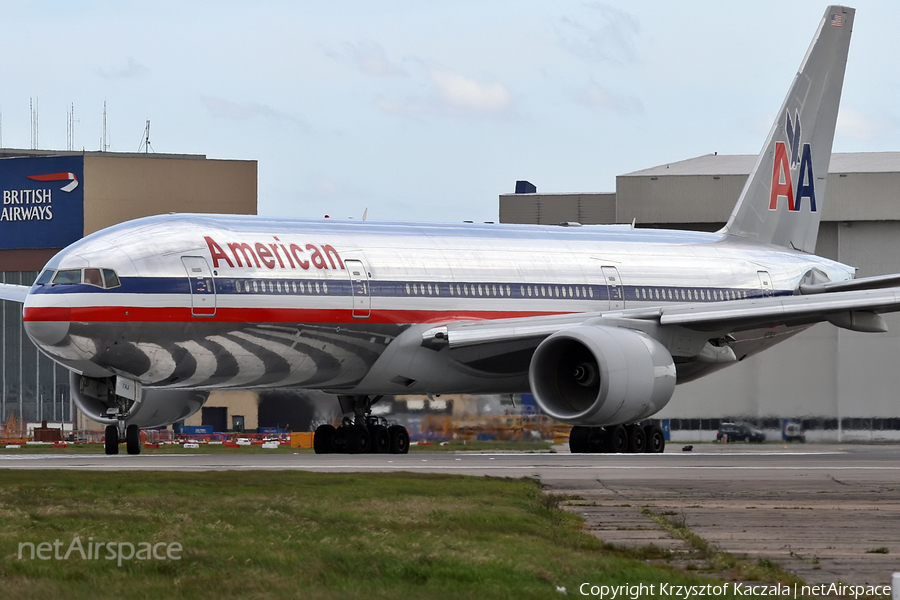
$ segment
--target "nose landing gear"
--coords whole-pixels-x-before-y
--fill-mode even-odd
[[[135,424],[125,425],[124,419],[119,419],[117,424],[113,425],[108,425],[105,430],[104,450],[106,455],[115,455],[119,453],[119,445],[120,441],[125,441],[126,446],[126,450],[129,455],[138,455],[141,451],[141,435],[140,428]]]

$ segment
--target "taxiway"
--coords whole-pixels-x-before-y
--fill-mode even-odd
[[[900,545],[900,446],[828,445],[696,445],[692,453],[672,445],[664,454],[579,455],[566,453],[413,453],[406,455],[216,454],[139,455],[129,456],[0,453],[0,469],[140,470],[305,470],[323,472],[376,472],[405,471],[505,477],[537,477],[553,491],[573,498],[568,507],[584,516],[590,532],[607,541],[620,544],[653,544],[676,549],[681,542],[671,538],[641,511],[642,506],[663,514],[674,515],[699,536],[726,551],[755,558],[770,558],[812,583],[890,583]]]

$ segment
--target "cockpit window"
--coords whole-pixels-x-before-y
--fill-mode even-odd
[[[105,286],[107,289],[116,287],[120,286],[120,282],[118,276],[113,270],[109,269],[103,269],[103,273],[105,282]]]
[[[109,269],[87,268],[85,269],[67,269],[56,271],[49,269],[45,270],[36,281],[35,284],[44,285],[52,282],[53,285],[59,285],[84,284],[107,289],[119,287],[121,283],[115,271]]]
[[[53,279],[53,284],[77,284],[81,283],[81,269],[69,269],[67,270],[62,270],[58,271]]]
[[[103,281],[101,275],[100,269],[93,268],[84,269],[83,279],[83,283],[94,286],[99,287],[103,287]]]

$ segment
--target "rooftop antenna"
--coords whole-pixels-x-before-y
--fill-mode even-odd
[[[109,145],[108,141],[107,128],[107,103],[104,99],[103,107],[102,130],[101,148],[100,149],[101,152],[107,152]]]
[[[38,149],[39,143],[39,102],[37,98],[30,98],[29,101],[31,117],[31,149]]]
[[[74,103],[72,103],[67,114],[67,151],[74,151],[74,127],[76,120],[74,114]]]
[[[139,153],[143,149],[144,153],[149,153],[152,149],[150,142],[150,122],[149,118],[146,122],[145,129],[142,138],[142,140],[139,146],[138,151]]]

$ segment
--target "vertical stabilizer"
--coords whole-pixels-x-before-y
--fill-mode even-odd
[[[815,248],[844,76],[855,9],[841,6],[828,6],[760,154],[723,232],[732,235],[812,253]]]

